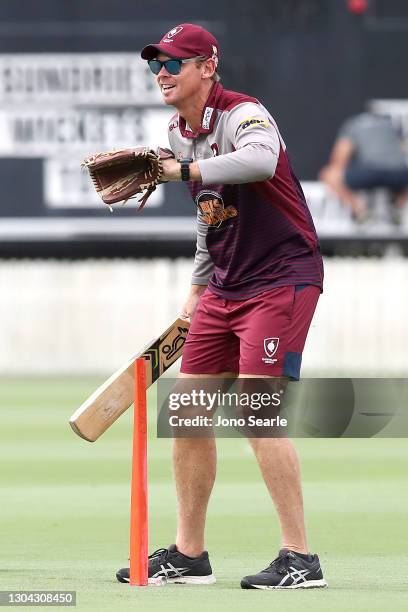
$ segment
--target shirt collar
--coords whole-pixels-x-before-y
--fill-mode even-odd
[[[179,116],[179,126],[182,136],[189,138],[195,138],[201,134],[210,134],[213,130],[216,117],[216,113],[217,103],[222,93],[223,89],[222,85],[218,82],[215,82],[210,91],[206,102],[203,109],[201,120],[201,125],[197,132],[193,132],[182,116]]]

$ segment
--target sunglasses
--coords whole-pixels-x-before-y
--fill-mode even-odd
[[[147,62],[153,74],[158,75],[164,65],[167,72],[172,75],[176,75],[180,74],[181,70],[182,64],[185,63],[193,62],[205,59],[204,55],[192,58],[184,59],[170,59],[163,61],[156,59],[152,59]]]

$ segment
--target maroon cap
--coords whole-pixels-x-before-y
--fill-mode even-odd
[[[141,52],[141,57],[146,60],[154,59],[160,52],[172,58],[181,58],[185,59],[199,56],[212,57],[218,62],[219,54],[219,46],[217,41],[212,34],[200,26],[188,23],[184,23],[175,27],[165,34],[158,44],[150,44],[143,48]]]

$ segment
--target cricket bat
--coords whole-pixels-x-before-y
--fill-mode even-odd
[[[71,417],[69,423],[76,434],[88,441],[93,442],[99,438],[118,418],[125,411],[132,405],[134,398],[134,387],[135,383],[134,370],[134,363],[136,359],[143,357],[146,362],[146,387],[151,386],[182,354],[189,327],[189,321],[178,318],[160,337],[153,340],[142,350],[134,356],[98,388],[75,412]]]

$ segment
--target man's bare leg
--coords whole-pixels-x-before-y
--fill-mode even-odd
[[[179,551],[188,556],[193,557],[199,556],[204,549],[204,534],[206,515],[208,503],[215,479],[216,471],[216,446],[214,438],[175,438],[173,448],[173,466],[175,478],[178,505],[176,545]]]
[[[211,492],[214,484],[216,472],[216,446],[214,438],[175,438],[173,446],[173,466],[176,485],[178,508],[177,533],[176,544],[179,551],[188,556],[193,557],[199,556],[204,549],[204,534],[207,508]],[[231,373],[224,373],[217,375],[203,375],[199,376],[180,373],[179,378],[234,378],[238,375]]]
[[[303,500],[301,481],[300,466],[297,452],[291,440],[284,438],[250,438],[250,442],[255,454],[266,485],[276,508],[280,522],[282,534],[282,548],[287,548],[295,552],[308,554],[308,550],[305,530]],[[240,378],[257,378],[257,375],[241,375]]]
[[[299,461],[296,450],[290,440],[285,438],[252,438],[250,442],[253,448],[264,479],[277,511],[280,522],[282,534],[282,548],[287,548],[296,552],[308,554],[308,550],[304,522],[303,499],[301,485]]]

